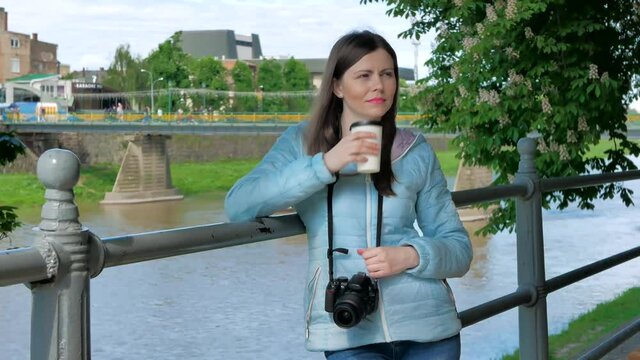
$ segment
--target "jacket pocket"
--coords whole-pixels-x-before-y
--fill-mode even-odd
[[[314,301],[317,293],[318,284],[320,277],[321,267],[318,266],[316,269],[312,278],[307,286],[308,302],[305,318],[306,327],[305,330],[305,338],[307,339],[309,338],[309,334]]]

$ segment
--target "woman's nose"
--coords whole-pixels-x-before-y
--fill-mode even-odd
[[[372,88],[375,90],[381,90],[382,88],[382,79],[380,75],[376,75],[372,76]]]

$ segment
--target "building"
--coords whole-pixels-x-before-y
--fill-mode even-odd
[[[3,7],[0,7],[0,83],[5,83],[7,80],[29,74],[60,74],[60,64],[57,58],[57,44],[48,43],[39,40],[37,32],[30,35],[8,31],[8,14]]]
[[[262,53],[259,36],[257,34],[245,35],[239,35],[231,30],[199,30],[195,31],[182,31],[180,41],[182,49],[185,53],[189,54],[195,58],[200,58],[208,56],[221,60],[230,59],[241,60],[258,59],[262,57]]]

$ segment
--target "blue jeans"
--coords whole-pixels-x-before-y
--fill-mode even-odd
[[[326,351],[325,354],[326,359],[333,360],[350,360],[355,359],[370,360],[456,360],[460,358],[461,347],[460,342],[460,335],[458,335],[438,341],[425,343],[410,341],[399,341],[388,343],[384,343],[372,344],[354,348],[336,351]]]

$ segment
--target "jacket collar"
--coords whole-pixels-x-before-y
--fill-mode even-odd
[[[398,128],[396,132],[393,144],[391,151],[391,159],[392,163],[398,160],[404,156],[414,144],[419,143],[419,139],[423,137],[411,131],[404,129]]]

